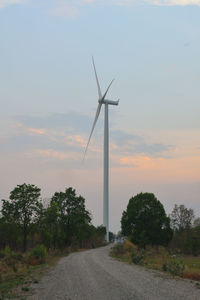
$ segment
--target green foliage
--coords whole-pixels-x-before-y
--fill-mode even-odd
[[[137,251],[133,249],[131,249],[131,258],[132,262],[136,264],[141,265],[143,260],[145,258],[145,254],[143,249],[142,251],[141,249]]]
[[[0,251],[0,259],[6,258],[5,259],[8,261],[6,262],[13,261],[11,262],[16,261],[20,261],[24,258],[23,257],[21,253],[17,253],[13,251],[12,252],[9,246],[6,246],[5,248]]]
[[[44,263],[46,260],[47,255],[47,251],[44,245],[38,245],[32,249],[31,250],[29,254],[29,259],[34,259],[39,260],[40,263]]]
[[[183,276],[183,272],[185,268],[185,266],[183,260],[182,260],[178,257],[176,256],[171,257],[165,264],[165,267],[163,265],[163,269],[165,268],[166,270],[167,271],[174,276],[181,276],[181,277]]]
[[[170,227],[170,221],[166,214],[163,206],[157,198],[153,194],[149,193],[141,193],[130,199],[126,211],[124,211],[122,217],[121,222],[122,234],[130,237],[131,241],[135,244],[145,248],[145,246],[149,244],[156,245],[167,245],[172,237],[172,231]]]
[[[102,226],[96,227],[91,224],[91,216],[85,206],[85,200],[82,196],[78,196],[73,188],[66,188],[64,192],[56,192],[51,199],[51,200],[47,207],[44,207],[42,203],[39,199],[40,193],[40,189],[36,186],[24,183],[24,184],[16,186],[11,193],[9,201],[5,200],[2,200],[2,217],[0,217],[0,249],[4,249],[7,244],[12,249],[17,250],[21,249],[23,244],[23,249],[32,248],[39,244],[43,244],[48,250],[72,248],[91,248],[103,245],[105,241],[105,227]],[[4,250],[0,252],[0,258],[5,256]],[[13,252],[12,255],[16,256],[17,254]]]
[[[9,255],[11,252],[10,248],[7,244],[4,250],[5,255]]]
[[[64,244],[70,244],[74,237],[79,241],[81,241],[86,227],[91,221],[90,213],[86,210],[85,205],[85,199],[81,196],[77,196],[74,189],[70,187],[63,192],[56,192],[53,196],[51,200],[51,205],[56,207],[57,213],[57,219],[59,223],[59,227],[61,231],[60,234],[62,235]]]
[[[2,214],[6,221],[11,224],[15,224],[16,226],[20,227],[23,233],[23,250],[26,251],[27,245],[27,236],[30,228],[31,222],[32,224],[37,217],[41,205],[40,201],[39,203],[40,189],[32,184],[25,184],[19,185],[18,184],[10,194],[10,201],[2,200],[3,204],[2,209]]]

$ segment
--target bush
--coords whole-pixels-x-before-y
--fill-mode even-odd
[[[186,273],[184,272],[183,274],[183,278],[190,279],[191,280],[200,281],[200,274],[198,273],[193,273],[195,272],[191,273]]]
[[[47,255],[47,251],[44,245],[39,245],[37,246],[32,249],[31,250],[29,254],[29,260],[34,260],[38,261],[38,263],[45,263]],[[37,264],[37,263],[33,263],[36,264]]]
[[[139,265],[140,264],[142,264],[142,261],[144,258],[145,257],[144,252],[143,250],[135,251],[133,248],[131,251],[131,258],[132,262]]]
[[[166,266],[166,270],[174,276],[181,276],[182,278],[184,269],[185,268],[184,263],[181,259],[175,256],[171,258],[164,264],[163,263],[163,267],[165,265]]]
[[[134,250],[137,250],[137,246],[133,244],[133,243],[128,240],[125,240],[124,244],[123,242],[124,251],[127,252],[131,252],[132,248]]]
[[[10,255],[11,251],[10,247],[7,245],[4,250],[5,255]]]
[[[122,243],[118,243],[112,247],[111,252],[112,255],[117,256],[123,255],[124,251],[123,244]]]
[[[11,253],[10,251],[10,257],[16,260],[21,261],[22,261],[23,257],[21,253],[16,253],[12,251]]]
[[[1,250],[0,253],[0,259],[4,258],[5,257],[5,253],[4,250]]]

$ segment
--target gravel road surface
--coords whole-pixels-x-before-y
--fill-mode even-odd
[[[55,268],[50,271],[41,281],[38,285],[34,285],[33,294],[26,299],[31,300],[118,300],[179,300],[200,300],[200,290],[194,284],[187,280],[177,279],[170,279],[165,275],[156,271],[148,270],[142,267],[121,262],[115,260],[109,256],[110,246],[100,248],[72,254],[61,259]]]

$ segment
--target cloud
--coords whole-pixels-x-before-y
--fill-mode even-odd
[[[88,3],[95,3],[97,1],[95,0],[83,0],[83,2]]]
[[[15,126],[18,130],[13,137],[3,142],[2,150],[7,151],[9,149],[21,151],[24,146],[24,151],[27,151],[31,149],[50,149],[54,151],[75,152],[79,158],[83,153],[86,146],[93,119],[89,116],[76,113],[70,113],[68,114],[54,114],[47,116],[19,116],[14,118],[17,122]],[[132,133],[128,133],[121,130],[114,130],[110,129],[110,139],[111,159],[115,165],[119,163],[121,157],[130,157],[140,155],[155,157],[170,157],[171,146],[163,143],[147,141],[143,136]],[[89,158],[93,159],[97,153],[102,152],[103,130],[96,130],[94,133],[88,150],[90,154]],[[121,164],[122,166],[126,164]]]
[[[3,8],[12,4],[24,4],[28,2],[28,0],[0,0],[0,8]]]
[[[141,168],[146,168],[153,167],[155,158],[154,160],[151,157],[143,155],[135,156],[126,156],[121,158],[120,161],[120,165],[126,166],[130,166],[133,167],[133,166]],[[157,159],[160,160],[160,158]]]
[[[171,145],[167,145],[160,143],[158,143],[146,142],[144,137],[134,134],[129,134],[125,132],[118,130],[116,130],[111,132],[111,145],[113,152],[114,153],[118,154],[120,153],[124,155],[136,155],[140,153],[142,153],[145,155],[149,155],[153,156],[164,157],[169,156],[168,152],[173,148]]]
[[[118,0],[120,1],[113,0],[112,3],[113,4],[123,6],[128,6],[136,4],[149,4],[159,6],[187,6],[189,5],[200,6],[200,0]],[[98,2],[98,1],[99,0],[95,1]]]
[[[48,11],[49,13],[50,14],[55,16],[60,17],[67,19],[72,19],[78,16],[80,14],[75,2],[75,5],[71,5],[71,4],[65,1],[60,1],[54,8]]]
[[[158,6],[187,6],[189,5],[200,6],[200,0],[112,0],[108,1],[96,0],[84,0],[81,2],[90,3],[94,3],[104,5],[109,5],[128,6],[136,4],[144,4],[146,3]]]
[[[17,116],[13,117],[13,118],[19,126],[19,124],[23,124],[23,126],[31,128],[37,128],[42,129],[40,128],[51,129],[58,129],[60,128],[65,129],[69,132],[77,132],[77,130],[83,132],[88,132],[91,128],[93,120],[94,119],[86,115],[80,114],[73,112],[69,112],[71,113],[65,114],[57,113],[55,114],[43,116]]]
[[[57,151],[50,149],[39,149],[35,150],[35,153],[40,155],[40,156],[53,158],[56,159],[63,160],[71,158],[71,157],[68,153],[59,151]]]
[[[139,4],[143,5],[148,4],[158,6],[187,6],[191,5],[196,6],[200,6],[200,0],[108,0],[72,0],[51,0],[47,2],[43,0],[37,3],[43,3],[43,6],[50,15],[67,19],[73,19],[77,17],[80,13],[82,8],[86,6],[90,6],[91,4],[95,5],[108,6],[131,6]],[[0,8],[4,8],[13,4],[24,4],[30,2],[30,0],[0,0]]]
[[[189,5],[200,6],[200,0],[148,0],[146,1],[155,5],[162,6],[187,6]]]

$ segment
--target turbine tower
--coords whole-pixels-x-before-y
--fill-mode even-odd
[[[103,205],[103,224],[106,228],[106,239],[108,243],[109,241],[109,120],[108,113],[109,105],[118,105],[119,101],[114,101],[106,99],[105,98],[112,83],[113,83],[114,79],[111,82],[103,95],[102,94],[97,74],[93,57],[92,56],[92,61],[94,69],[95,76],[97,84],[99,100],[98,98],[98,105],[94,121],[92,127],[91,131],[85,151],[84,158],[87,151],[90,141],[93,132],[99,116],[101,109],[101,108],[104,103],[104,158],[104,178],[103,183],[104,181]]]

